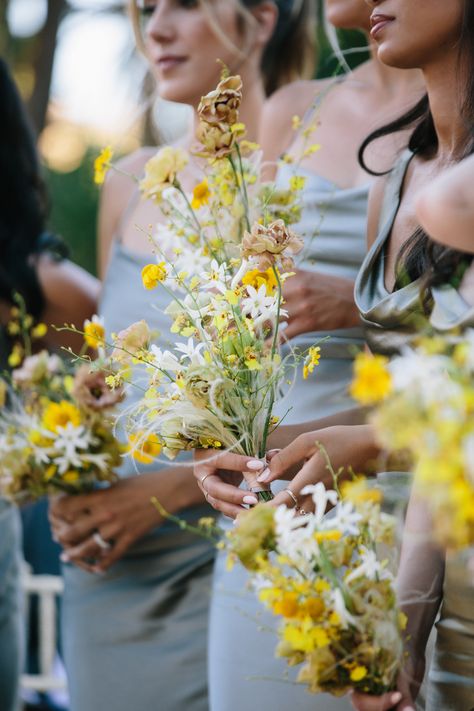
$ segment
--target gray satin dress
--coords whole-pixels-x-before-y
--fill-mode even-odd
[[[348,700],[327,695],[310,695],[302,685],[294,685],[297,670],[289,670],[284,660],[275,658],[277,619],[264,611],[255,594],[247,589],[248,577],[245,570],[238,565],[229,573],[225,567],[225,555],[219,554],[216,561],[210,619],[209,682],[211,711],[249,711],[255,708],[264,711],[347,711],[353,708]],[[305,247],[297,266],[302,269],[327,274],[355,280],[365,254],[368,186],[344,190],[314,173],[307,172],[307,181],[304,189],[302,219],[294,231],[305,236]],[[301,423],[345,410],[354,405],[346,393],[352,377],[352,363],[354,355],[363,346],[363,334],[360,327],[324,333],[304,334],[292,340],[292,348],[304,350],[320,337],[330,335],[330,339],[322,345],[321,363],[307,380],[303,380],[300,373],[275,409],[280,417],[291,407],[284,424]],[[279,172],[278,183],[285,188],[292,173],[290,166],[285,166]]]
[[[72,711],[208,711],[206,652],[207,648],[208,615],[214,548],[210,543],[167,522],[139,541],[104,575],[89,574],[71,565],[64,565],[65,590],[63,610],[63,640]],[[160,347],[168,346],[170,320],[162,311],[169,303],[169,295],[158,289],[151,294],[142,287],[141,270],[150,259],[132,252],[116,241],[105,281],[100,311],[108,332],[118,332],[135,321],[145,318],[152,329],[157,329],[164,335]],[[209,507],[202,506],[179,512],[181,517],[192,523],[210,512]],[[118,473],[125,477],[138,475],[135,466],[128,457]],[[145,467],[139,464],[139,471],[155,471],[167,467],[166,462]],[[124,406],[139,393],[132,390]]]
[[[378,237],[372,246],[363,264],[356,283],[355,298],[365,326],[367,342],[373,352],[391,355],[398,352],[400,348],[410,342],[423,322],[419,296],[420,279],[394,292],[390,292],[385,288],[384,269],[385,250],[400,203],[404,179],[412,154],[408,151],[403,154],[388,180]],[[433,662],[430,669],[425,711],[471,711],[474,707],[474,589],[472,577],[462,556],[448,556],[446,562],[443,597],[440,615],[436,627],[437,631]],[[441,333],[446,333],[455,328],[474,327],[474,307],[468,304],[453,286],[446,285],[433,290],[433,309],[429,320],[432,328]]]

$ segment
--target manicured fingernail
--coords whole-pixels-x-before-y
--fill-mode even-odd
[[[258,499],[254,496],[250,495],[247,495],[243,497],[243,502],[246,504],[252,505],[256,505],[258,503]]]
[[[69,556],[66,552],[62,552],[60,555],[60,561],[64,563],[68,563],[70,561],[70,557]]]
[[[258,476],[257,479],[258,482],[263,482],[267,481],[270,476],[270,470],[267,466]]]
[[[259,460],[249,460],[246,465],[249,470],[253,471],[257,471],[263,468],[265,463]]]
[[[399,692],[395,692],[390,698],[390,702],[393,704],[395,704],[399,702],[402,698],[402,694]],[[407,711],[409,711],[408,708]]]

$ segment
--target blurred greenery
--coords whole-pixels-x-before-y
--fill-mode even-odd
[[[93,162],[97,152],[90,148],[80,166],[74,171],[67,173],[60,173],[45,169],[45,178],[50,198],[51,208],[49,223],[50,229],[57,234],[61,235],[71,250],[71,259],[92,273],[96,275],[96,225],[99,195],[98,187],[93,183]]]

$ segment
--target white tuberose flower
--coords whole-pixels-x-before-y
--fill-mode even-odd
[[[316,485],[307,485],[301,490],[301,494],[306,495],[311,495],[315,506],[315,510],[314,514],[316,518],[317,524],[321,523],[325,513],[328,503],[330,503],[335,506],[338,501],[338,496],[336,491],[332,490],[326,490],[326,488],[322,482],[318,482]]]
[[[371,580],[376,580],[377,578],[381,580],[388,579],[392,579],[391,573],[383,567],[383,566],[377,559],[376,553],[375,551],[364,548],[361,554],[361,564],[356,568],[347,576],[346,581],[347,584],[356,579],[363,576]]]
[[[85,429],[83,425],[75,426],[70,422],[64,427],[58,427],[53,447],[56,451],[60,452],[60,456],[55,458],[55,463],[58,465],[60,474],[64,473],[71,468],[80,468],[83,463],[79,454],[79,450],[88,450],[95,441],[89,432]]]
[[[243,314],[250,317],[254,320],[254,324],[257,326],[267,321],[274,321],[277,314],[278,302],[278,298],[274,296],[267,296],[266,289],[266,285],[262,284],[257,291],[253,286],[249,285],[246,288],[248,294],[248,298],[243,299],[241,304]],[[282,309],[281,315],[287,314]]]
[[[349,535],[357,536],[359,533],[359,529],[358,525],[362,518],[361,514],[357,513],[354,509],[353,505],[349,502],[345,502],[339,504],[335,510],[335,515],[326,521],[325,524],[329,529],[334,527]]]

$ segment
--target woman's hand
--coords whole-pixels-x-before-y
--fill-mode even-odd
[[[348,425],[344,426],[334,426],[300,435],[289,445],[272,456],[267,470],[262,472],[259,479],[267,484],[278,479],[292,479],[288,488],[295,498],[294,505],[301,505],[300,492],[307,485],[323,482],[328,489],[333,487],[333,477],[326,458],[328,458],[332,468],[336,472],[341,468],[347,471],[350,467],[356,472],[366,472],[371,471],[379,451],[371,425]],[[290,505],[288,491],[283,491],[276,496],[272,503]]]
[[[288,326],[280,332],[282,340],[289,340],[300,334],[309,333],[316,331],[327,331],[356,326],[360,323],[359,315],[354,303],[353,291],[355,283],[346,279],[315,272],[296,270],[294,275],[286,280],[281,291],[285,302],[284,307],[288,312]]]
[[[405,693],[400,690],[388,693],[381,696],[373,696],[354,692],[351,696],[351,701],[354,708],[358,711],[415,711],[415,705],[408,691]]]
[[[163,523],[163,519],[150,501],[154,495],[168,512],[175,513],[188,506],[201,503],[204,499],[195,485],[190,469],[176,468],[154,473],[142,474],[122,480],[110,487],[86,494],[70,496],[60,496],[51,500],[49,516],[54,536],[64,548],[63,561],[73,563],[90,572],[103,572],[120,559],[133,544],[151,530]]]
[[[239,488],[239,484],[243,481],[243,471],[252,471],[257,472],[265,468],[264,463],[257,459],[228,452],[206,449],[208,450],[194,450],[194,474],[200,488],[209,504],[218,511],[231,518],[236,518],[247,505],[254,505],[258,503],[257,497],[250,492]]]
[[[418,694],[419,689],[423,680],[425,666],[424,653],[417,654],[416,663],[410,655],[407,661],[397,680],[397,690],[380,696],[374,696],[353,692],[351,695],[351,701],[356,711],[386,711],[390,710],[399,711],[415,711],[415,704],[414,700]]]

